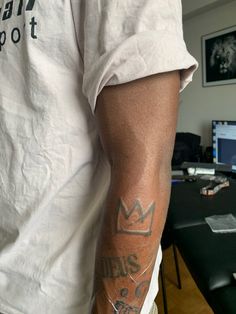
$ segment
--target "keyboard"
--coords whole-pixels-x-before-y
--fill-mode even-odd
[[[181,169],[195,168],[196,169],[200,168],[203,169],[214,169],[215,171],[224,172],[232,172],[232,167],[231,165],[221,164],[210,163],[192,162],[183,162],[181,166]]]

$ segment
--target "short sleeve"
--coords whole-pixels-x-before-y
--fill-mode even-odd
[[[155,74],[177,70],[181,70],[181,91],[192,79],[193,71],[197,68],[197,62],[188,52],[183,38],[182,23],[182,14],[181,1],[177,0],[127,0],[123,1],[115,0],[88,0],[84,12],[84,31],[83,54],[84,66],[83,91],[87,98],[93,111],[95,110],[97,96],[105,86],[120,84],[124,83]]]

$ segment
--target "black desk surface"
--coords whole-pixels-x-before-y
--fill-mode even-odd
[[[176,229],[175,232],[175,241],[190,271],[201,291],[205,294],[207,291],[212,290],[236,283],[235,279],[233,277],[233,273],[236,272],[236,233],[214,233],[206,223],[198,226]]]
[[[207,185],[207,181],[200,180],[196,182],[184,182],[173,185],[167,221],[167,226],[174,234],[174,239],[197,285],[216,314],[236,314],[236,304],[235,300],[236,286],[236,282],[233,278],[232,273],[236,272],[236,233],[220,234],[213,233],[205,221],[205,217],[231,213],[236,217],[236,181],[230,180],[230,186],[221,190],[214,196],[204,196],[200,195],[200,188]]]
[[[183,182],[175,184],[172,187],[171,197],[170,201],[168,217],[168,222],[172,228],[176,229],[184,227],[192,226],[201,224],[205,222],[204,218],[209,216],[214,215],[226,214],[231,213],[236,216],[236,180],[230,180],[230,187],[225,188],[221,189],[218,193],[213,196],[206,196],[200,195],[200,188],[207,185],[208,181],[199,180],[196,182]]]

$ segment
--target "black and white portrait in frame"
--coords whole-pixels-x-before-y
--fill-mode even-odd
[[[229,28],[206,35],[202,36],[203,77],[203,86],[211,86],[218,85],[231,84],[236,83],[236,26],[234,26]]]

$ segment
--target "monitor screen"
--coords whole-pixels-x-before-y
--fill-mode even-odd
[[[232,170],[236,170],[236,121],[223,121],[213,120],[212,123],[212,130],[213,158],[213,162],[217,163],[218,164],[223,164],[232,165]]]

